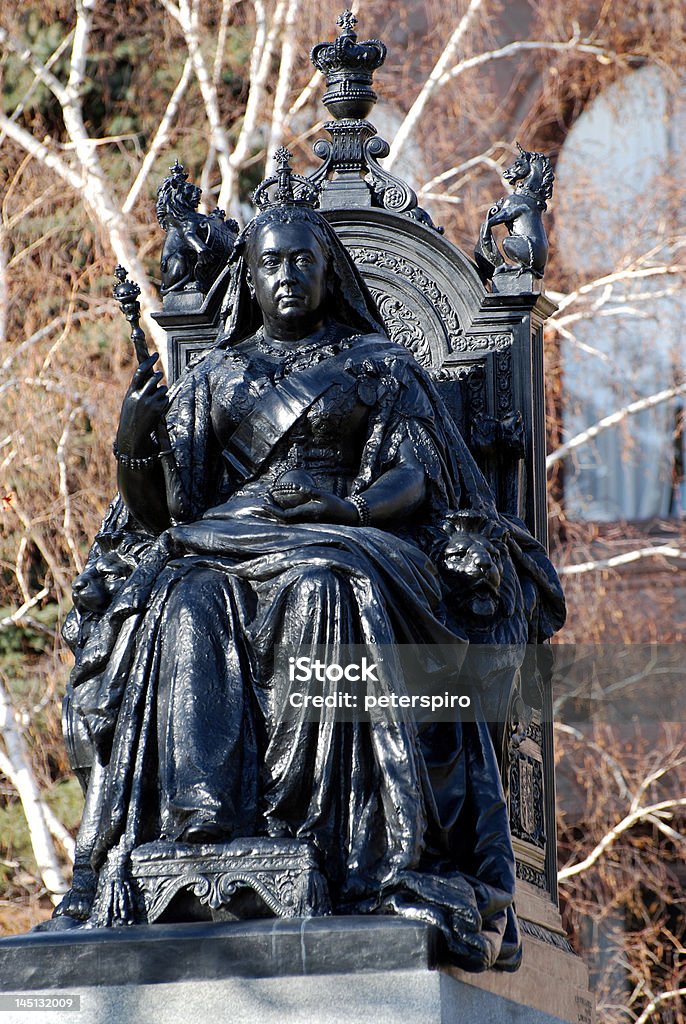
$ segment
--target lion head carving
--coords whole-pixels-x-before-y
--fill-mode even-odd
[[[120,555],[117,551],[107,551],[102,554],[76,577],[72,584],[72,594],[75,607],[82,613],[88,611],[99,613],[104,612],[110,604],[113,598],[136,566],[133,558]]]
[[[107,610],[117,594],[139,563],[142,555],[151,542],[140,535],[118,532],[97,538],[97,550],[93,551],[85,567],[72,583],[73,608],[67,616],[61,632],[64,640],[74,652],[87,640],[92,626]]]
[[[526,615],[520,582],[507,545],[508,531],[501,522],[473,510],[460,510],[450,514],[442,527],[449,537],[440,557],[444,571],[444,578],[450,590],[450,604],[456,617],[469,636],[482,638],[483,633],[488,633],[488,643],[518,643],[526,640]]]

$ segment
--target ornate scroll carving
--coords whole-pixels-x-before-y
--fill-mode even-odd
[[[470,334],[465,337],[465,345],[464,347],[466,351],[496,351],[501,352],[510,348],[513,344],[513,335],[509,332],[504,333],[490,334]]]
[[[483,363],[479,362],[467,366],[460,370],[460,377],[466,382],[469,398],[469,418],[472,423],[476,417],[484,415],[487,406],[486,397],[486,372]]]
[[[419,363],[430,370],[432,366],[431,347],[418,318],[401,300],[375,289],[370,289],[376,302],[390,338],[410,349]]]
[[[404,182],[379,165],[377,158],[383,158],[389,155],[390,145],[378,135],[367,140],[364,145],[364,154],[372,179],[374,191],[381,205],[385,208],[397,213],[407,212],[417,207],[418,202],[416,193]]]
[[[329,914],[330,908],[326,884],[319,870],[314,849],[307,843],[290,840],[264,839],[239,840],[217,845],[193,845],[159,841],[139,847],[132,853],[132,881],[138,900],[141,917],[151,924],[161,916],[178,893],[187,889],[213,912],[229,906],[239,889],[251,889],[277,917],[308,917]]]
[[[350,251],[357,265],[374,265],[404,277],[417,287],[431,303],[439,315],[450,338],[451,346],[454,350],[463,351],[468,348],[456,310],[448,298],[428,276],[423,270],[403,257],[396,256],[382,250],[351,246]]]
[[[509,346],[496,350],[496,390],[497,412],[500,417],[505,417],[513,412],[512,366],[511,349]]]

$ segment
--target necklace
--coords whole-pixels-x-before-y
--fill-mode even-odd
[[[288,370],[300,363],[308,364],[315,361],[312,357],[317,354],[320,360],[328,358],[347,347],[361,335],[354,335],[345,337],[336,341],[325,341],[325,335],[308,344],[304,345],[296,343],[286,348],[281,344],[277,344],[267,341],[261,328],[255,337],[256,348],[263,353],[279,359],[281,363],[282,370]]]

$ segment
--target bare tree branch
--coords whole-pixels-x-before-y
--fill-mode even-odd
[[[24,565],[29,543],[28,533],[24,533],[20,540],[17,550],[14,569],[17,582],[25,604],[30,603],[32,599],[29,590],[28,580],[24,571]]]
[[[55,224],[24,248],[15,253],[7,265],[9,269],[22,260],[29,256],[36,250],[42,248],[45,242],[50,238],[59,234],[62,230],[60,224]]]
[[[83,563],[72,533],[71,510],[71,504],[68,486],[66,459],[66,449],[70,430],[75,420],[83,411],[83,406],[78,406],[70,412],[67,422],[62,433],[56,449],[56,457],[59,475],[59,491],[64,503],[63,526],[64,535],[73,558],[77,573],[81,573],[83,569]]]
[[[104,230],[119,263],[126,265],[141,287],[141,304],[147,330],[164,357],[166,353],[166,335],[149,314],[160,305],[150,286],[147,275],[129,235],[122,212],[117,207],[107,183],[94,146],[83,121],[82,100],[92,10],[97,0],[77,0],[77,22],[74,30],[68,83],[64,88],[51,73],[36,67],[31,63],[32,70],[46,81],[61,104],[64,123],[80,168],[80,175],[44,144],[35,139],[31,134],[0,112],[0,128],[28,153],[56,173],[86,201],[93,217]]]
[[[520,52],[540,50],[557,52],[574,51],[592,55],[606,63],[614,62],[620,59],[618,55],[601,45],[582,39],[576,34],[566,41],[518,40],[499,48],[483,52],[462,60],[448,68],[475,14],[482,5],[482,0],[471,0],[468,9],[450,38],[441,56],[398,130],[385,165],[388,170],[392,167],[417,125],[427,104],[436,90],[466,72],[489,62],[510,57]]]
[[[17,625],[26,614],[49,595],[49,588],[43,587],[39,592],[32,597],[27,599],[23,604],[10,615],[0,619],[0,631],[8,628]]]
[[[212,81],[217,88],[220,81],[226,41],[231,13],[241,0],[222,0],[222,8],[213,65],[212,76]]]
[[[77,17],[71,54],[70,69],[65,98],[61,103],[64,123],[83,173],[83,195],[96,219],[104,229],[118,262],[126,266],[141,288],[141,305],[146,326],[164,361],[166,357],[166,334],[152,318],[151,313],[160,304],[150,286],[146,272],[128,232],[126,222],[121,210],[115,203],[95,148],[92,144],[83,119],[82,96],[84,87],[93,9],[98,0],[76,0]]]
[[[50,70],[71,43],[73,36],[73,31],[70,31],[61,41],[46,62],[44,66],[46,70]],[[16,121],[23,112],[29,100],[35,91],[40,80],[36,77],[32,82],[10,116],[11,120]],[[4,140],[5,134],[0,131],[0,146]]]
[[[300,0],[288,0],[284,22],[282,37],[281,59],[275,94],[267,152],[269,158],[282,144],[285,128],[286,106],[295,56],[296,51],[295,44],[296,22],[300,4]]]
[[[656,557],[677,558],[682,559],[686,558],[686,551],[670,545],[655,545],[635,549],[609,558],[592,560],[576,564],[559,567],[557,569],[560,576],[581,575],[593,571],[601,571],[614,568],[635,562],[645,558]]]
[[[558,304],[558,311],[554,314],[554,318],[558,318],[563,311],[581,297],[588,295],[596,289],[604,289],[609,285],[629,280],[650,278],[673,274],[684,275],[685,267],[677,263],[663,263],[651,266],[638,266],[636,261],[631,266],[623,268],[589,282],[566,294],[561,293],[550,290],[546,293]]]
[[[178,22],[183,34],[203,100],[212,138],[212,143],[217,155],[222,182],[231,176],[231,151],[228,136],[220,113],[218,96],[215,83],[207,68],[200,43],[200,31],[197,0],[193,0],[192,6],[189,0],[179,0],[178,7],[168,0],[161,0],[162,4],[171,16]],[[222,201],[220,192],[220,206]]]
[[[231,159],[231,172],[228,178],[224,178],[220,195],[219,205],[234,209],[238,207],[238,174],[254,143],[260,117],[264,115],[263,104],[275,46],[280,33],[286,10],[286,0],[278,0],[270,29],[266,31],[267,20],[263,0],[254,0],[257,23],[256,33],[250,65],[250,82],[248,98],[241,128]]]
[[[34,158],[54,172],[76,192],[80,192],[83,187],[83,178],[75,171],[58,155],[46,145],[36,139],[26,130],[12,121],[0,109],[0,126],[7,136],[15,142]]]
[[[494,143],[486,152],[470,158],[432,178],[417,190],[418,196],[424,197],[434,189],[450,180],[466,173],[481,165],[488,167],[496,173],[501,176],[503,168],[493,157],[493,153],[505,145],[502,143]]]
[[[75,853],[75,843],[68,831],[56,816],[48,804],[39,795],[38,800],[39,806],[50,834],[59,842],[69,858],[73,861]],[[35,625],[35,621],[30,619],[27,612],[46,597],[49,593],[48,588],[44,588],[11,615],[0,620],[0,630],[19,623],[23,620],[30,621]],[[9,757],[0,750],[0,770],[12,783],[19,792],[19,788],[16,784],[17,772]],[[26,748],[21,742],[21,735],[16,724],[16,717],[14,727],[19,735],[20,743],[27,765],[31,763]],[[4,685],[0,679],[0,686]]]
[[[684,764],[686,760],[683,758],[673,760],[670,759],[668,763],[659,765],[656,769],[647,773],[638,786],[630,806],[630,811],[635,811],[639,809],[641,798],[652,785],[653,785],[668,772]]]
[[[3,346],[7,340],[7,327],[9,300],[9,294],[7,278],[7,241],[6,232],[4,226],[0,224],[0,346]]]
[[[65,87],[46,65],[37,59],[29,47],[23,44],[12,36],[6,29],[0,26],[0,44],[4,44],[8,51],[13,52],[24,65],[33,72],[36,81],[46,86],[62,106],[69,101],[68,92]]]
[[[293,118],[302,108],[306,106],[316,91],[319,84],[322,78],[321,74],[317,69],[290,107],[285,116],[285,125],[289,126]]]
[[[575,51],[592,55],[603,59],[604,63],[614,62],[619,59],[618,55],[608,50],[604,46],[592,43],[587,40],[581,40],[576,35],[565,41],[528,40],[512,42],[498,49],[487,51],[461,61],[443,75],[438,84],[443,85],[467,71],[490,61],[509,57],[517,53],[535,50],[548,50],[556,52]],[[621,60],[626,61],[628,56],[624,55]]]
[[[222,8],[212,71],[212,81],[218,91],[221,78],[225,47],[231,13],[240,0],[222,0]],[[203,195],[207,195],[210,185],[210,179],[216,160],[216,149],[210,136],[207,154],[203,166],[200,179],[200,185]],[[208,203],[203,199],[202,204],[206,208]]]
[[[680,807],[686,807],[686,798],[662,801],[633,811],[625,816],[620,822],[607,832],[587,857],[577,864],[563,868],[558,873],[558,882],[562,882],[587,870],[594,865],[606,850],[625,832],[636,824],[655,814],[665,811],[670,811]]]
[[[642,309],[635,303],[645,303],[653,305],[658,300],[664,298],[670,298],[681,294],[683,285],[674,273],[675,279],[673,286],[654,291],[640,291],[622,295],[617,301],[617,305],[606,307],[615,294],[611,285],[603,291],[603,295],[589,306],[578,311],[560,316],[554,316],[550,321],[550,328],[561,333],[572,324],[597,317],[610,317],[620,315],[628,315],[635,318],[647,320],[656,317],[657,313],[655,309]]]
[[[630,795],[629,789],[621,767],[616,758],[612,757],[607,750],[587,737],[579,730],[561,722],[556,721],[554,726],[556,731],[564,732],[572,736],[580,742],[583,742],[596,752],[607,765],[617,785],[620,795],[624,798],[629,799]]]
[[[12,216],[8,216],[7,211],[8,199],[11,194],[20,173],[34,159],[30,154],[26,154],[19,169],[5,195],[2,206],[2,218],[5,228],[9,232],[36,209],[45,208],[47,203],[59,190],[57,183],[53,182],[42,192],[20,210]]]
[[[44,531],[39,528],[40,517],[31,517],[24,509],[17,493],[15,492],[12,503],[12,509],[24,528],[26,536],[37,548],[45,562],[58,590],[58,596],[61,601],[60,590],[64,596],[70,591],[71,587],[70,575],[62,566],[54,551],[50,531]]]
[[[582,341],[571,331],[560,324],[555,324],[555,330],[569,343],[583,352],[601,360],[606,363],[610,363],[610,358],[608,354]]]
[[[88,144],[93,147],[98,147],[109,146],[113,143],[124,141],[132,141],[137,142],[140,137],[140,132],[133,133],[129,132],[120,134],[97,137],[89,137]],[[76,149],[76,144],[72,142],[62,143],[60,147],[63,151],[67,151]]]
[[[572,451],[593,439],[606,430],[618,424],[628,417],[654,407],[680,395],[686,393],[686,384],[682,384],[634,401],[604,417],[588,428],[580,432],[547,456],[546,465],[548,470],[561,461]]]
[[[665,992],[658,996],[653,998],[640,1015],[635,1021],[635,1024],[647,1024],[654,1011],[666,1002],[681,998],[686,996],[686,988],[680,988]]]
[[[30,766],[28,752],[15,720],[14,712],[4,683],[0,677],[0,733],[5,743],[7,754],[0,757],[0,769],[9,778],[19,795],[27,822],[32,847],[40,875],[54,905],[58,903],[69,887],[60,866],[47,823],[38,786]]]
[[[470,0],[468,8],[450,37],[443,51],[397,132],[385,164],[386,169],[391,169],[417,125],[427,104],[439,86],[443,77],[454,58],[476,14],[482,6],[483,0]]]
[[[422,200],[431,200],[435,202],[441,202],[448,205],[463,205],[463,200],[461,197],[444,193],[436,193],[423,190],[421,196]]]
[[[60,821],[47,803],[42,802],[43,812],[48,829],[53,838],[59,842],[68,858],[73,863],[75,855],[75,843],[72,837],[66,828]]]
[[[64,328],[67,323],[75,323],[81,320],[96,317],[105,311],[113,310],[114,303],[110,302],[89,311],[70,311],[69,315],[61,315],[54,318],[27,338],[8,355],[0,366],[0,371],[5,373],[12,367],[13,363],[29,349],[60,328]]]
[[[150,146],[136,177],[122,206],[122,213],[127,214],[131,211],[144,185],[158,155],[169,140],[172,126],[191,78],[193,67],[190,57],[185,63],[182,74],[172,95]]]

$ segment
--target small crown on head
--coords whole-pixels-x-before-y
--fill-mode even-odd
[[[300,175],[293,173],[290,166],[291,153],[284,147],[280,147],[273,156],[277,166],[277,173],[266,179],[256,188],[252,196],[253,204],[261,211],[277,206],[290,206],[315,208],[319,200],[319,187],[311,181]]]
[[[170,167],[170,177],[173,185],[177,188],[188,179],[188,172],[185,170],[184,165],[179,162],[178,158],[176,158],[174,165]]]

